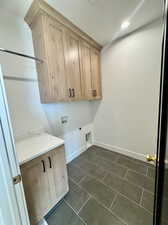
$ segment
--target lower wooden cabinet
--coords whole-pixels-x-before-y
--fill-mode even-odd
[[[44,217],[54,205],[58,203],[65,195],[69,191],[68,182],[67,171],[65,159],[64,145],[53,150],[48,153],[22,165],[21,167],[21,171],[26,200],[31,223],[32,225],[36,223]]]

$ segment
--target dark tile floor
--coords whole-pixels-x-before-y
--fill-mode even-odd
[[[152,225],[152,219],[153,201],[154,197],[153,193],[154,189],[154,166],[142,162],[126,156],[106,150],[96,146],[93,146],[74,160],[68,165],[69,182],[70,186],[70,191],[64,199],[54,210],[47,219],[48,225]]]

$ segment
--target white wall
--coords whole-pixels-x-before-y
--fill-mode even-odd
[[[2,66],[3,76],[26,78],[26,80],[5,79],[5,83],[11,116],[15,139],[18,140],[31,134],[45,130],[57,136],[65,137],[66,154],[68,162],[82,151],[86,150],[86,143],[84,137],[85,133],[92,130],[92,120],[90,103],[88,102],[65,103],[53,104],[47,104],[45,105],[40,103],[39,92],[38,87],[36,70],[34,61],[15,56],[12,56],[8,54],[0,54],[0,63]],[[33,50],[32,39],[30,30],[22,18],[11,15],[1,12],[0,15],[0,47],[9,49],[31,55],[34,55]],[[66,126],[62,126],[60,118],[65,115],[69,117],[68,123]],[[81,131],[77,128],[83,127]]]
[[[17,139],[23,138],[33,132],[38,132],[44,129],[57,136],[61,136],[65,138],[67,161],[71,160],[87,147],[84,137],[84,134],[89,131],[93,131],[92,122],[94,122],[95,143],[110,149],[142,159],[148,153],[152,153],[156,151],[157,120],[158,108],[160,63],[161,41],[161,26],[158,24],[153,24],[126,37],[115,43],[107,50],[102,53],[103,101],[87,102],[63,103],[42,105],[40,102],[35,65],[33,61],[14,56],[0,54],[0,64],[2,64],[3,72],[5,76],[27,78],[31,80],[27,81],[18,81],[5,79],[5,81],[15,137]],[[33,55],[33,50],[31,33],[28,27],[21,18],[12,15],[8,15],[1,12],[0,17],[0,47],[8,48],[28,54]],[[69,116],[69,121],[67,125],[63,127],[60,121],[60,117],[65,115]],[[81,131],[77,128],[83,127]]]
[[[156,152],[157,128],[159,89],[161,58],[161,52],[162,30],[161,22],[157,22],[142,29],[137,31],[113,44],[110,48],[105,50],[102,54],[102,68],[103,90],[103,101],[94,104],[93,113],[95,137],[95,143],[113,150],[144,160],[146,154],[151,154]]]

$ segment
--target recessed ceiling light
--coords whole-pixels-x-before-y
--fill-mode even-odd
[[[128,28],[130,26],[130,22],[128,21],[124,21],[121,25],[121,29],[123,29],[123,30]]]

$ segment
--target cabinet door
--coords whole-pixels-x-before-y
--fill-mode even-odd
[[[101,83],[101,79],[100,62],[100,52],[95,49],[92,48],[91,51],[91,66],[92,82],[92,99],[101,99],[102,97]]]
[[[48,67],[46,57],[46,52],[44,36],[43,27],[44,29],[44,16],[40,15],[36,21],[34,23],[32,27],[32,31],[33,43],[35,55],[38,58],[43,59],[43,63],[40,63],[36,61],[36,66],[38,78],[38,83],[40,94],[41,102],[43,103],[47,103],[52,101],[51,91],[50,90],[51,88],[50,81],[51,83],[50,78],[48,75]]]
[[[80,41],[77,36],[70,32],[71,31],[66,31],[66,51],[65,55],[66,61],[67,77],[68,87],[70,91],[70,99],[73,100],[77,100],[81,99],[81,73],[80,62],[80,58],[79,51]]]
[[[45,37],[46,59],[47,63],[49,80],[49,92],[51,101],[55,102],[58,101],[64,101],[69,98],[68,97],[68,93],[66,79],[65,57],[65,45],[64,47],[65,42],[64,41],[65,33],[62,25],[52,19],[48,17],[45,17],[45,29],[44,33]]]
[[[51,207],[51,196],[49,187],[49,183],[47,174],[47,171],[45,167],[46,163],[45,159],[41,158],[40,159],[36,159],[26,164],[21,167],[21,171],[23,180],[23,184],[29,213],[31,224],[34,224],[38,222],[48,211]]]
[[[82,41],[81,40],[80,49],[81,69],[82,71],[81,74],[81,81],[82,91],[82,95],[84,98],[84,99],[88,100],[92,99],[92,82],[91,65],[91,51],[90,47],[86,42]]]
[[[69,190],[68,183],[67,170],[65,158],[65,152],[64,147],[59,147],[61,148],[58,148],[54,151],[51,154],[51,165],[53,172],[53,178],[54,182],[55,192],[53,191],[53,187],[51,187],[52,189],[52,193],[55,195],[51,197],[55,203],[55,204],[63,198],[68,191]]]

